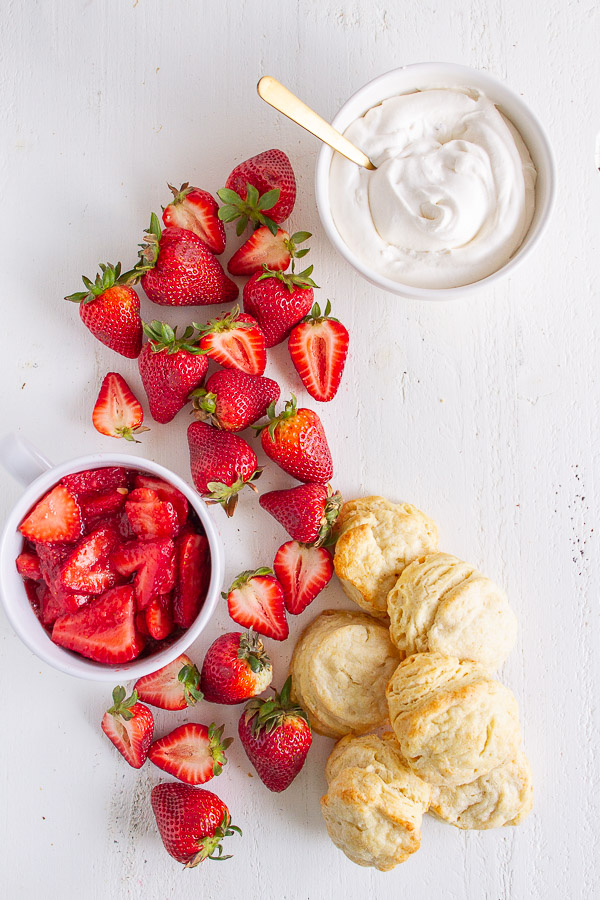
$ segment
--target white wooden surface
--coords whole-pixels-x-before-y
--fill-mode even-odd
[[[598,469],[600,280],[600,178],[594,167],[594,145],[600,125],[599,60],[600,17],[596,0],[550,0],[538,4],[512,0],[372,2],[365,0],[304,0],[298,3],[131,0],[4,0],[0,28],[1,128],[2,426],[31,437],[54,460],[115,447],[91,428],[91,407],[104,372],[117,368],[139,389],[136,365],[108,352],[81,327],[76,310],[60,299],[103,259],[133,261],[143,227],[167,195],[165,183],[189,180],[215,191],[236,162],[273,145],[288,151],[298,176],[299,200],[291,224],[314,232],[311,256],[318,282],[352,332],[352,354],[340,395],[322,414],[336,462],[335,484],[349,497],[372,491],[415,502],[439,522],[442,547],[473,561],[506,586],[521,623],[519,642],[502,675],[520,699],[526,746],[535,773],[535,811],[524,827],[491,833],[463,833],[427,818],[420,853],[388,875],[354,866],[328,841],[319,811],[323,765],[332,742],[317,737],[304,771],[285,794],[271,795],[254,776],[239,743],[232,748],[230,766],[215,785],[245,835],[231,840],[232,860],[186,873],[163,852],[149,809],[149,789],[161,776],[150,764],[137,774],[120,760],[98,729],[108,689],[70,679],[43,666],[20,644],[1,614],[0,867],[4,897],[14,900],[56,896],[102,900],[186,898],[274,897],[282,900],[397,896],[478,900],[592,898],[598,891],[599,756]],[[372,289],[335,257],[319,226],[312,189],[317,142],[258,101],[254,86],[260,74],[275,74],[327,117],[364,81],[399,64],[439,58],[488,69],[522,93],[549,129],[559,168],[559,194],[555,215],[541,247],[512,279],[472,300],[436,305],[409,303]],[[219,516],[227,554],[227,579],[243,568],[270,562],[283,534],[248,496],[232,523]],[[168,426],[155,425],[138,451],[187,476],[186,412]],[[281,685],[296,632],[313,610],[346,603],[337,586],[331,586],[283,646],[274,647],[277,683]],[[268,372],[304,399],[283,346],[272,354]],[[205,706],[190,717],[225,722],[232,733],[240,710]],[[200,659],[213,638],[231,625],[221,609],[191,654]],[[8,511],[20,488],[3,476],[0,503]],[[263,477],[262,489],[288,483],[273,467]],[[176,721],[166,713],[157,720],[159,735]],[[189,315],[179,310],[168,320],[183,323]],[[144,299],[145,317],[161,313]]]

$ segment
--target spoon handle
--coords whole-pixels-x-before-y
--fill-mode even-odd
[[[327,122],[273,77],[264,75],[259,81],[257,87],[258,93],[263,100],[289,118],[353,162],[368,169],[375,168],[368,157]]]

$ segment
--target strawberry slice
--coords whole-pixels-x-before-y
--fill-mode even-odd
[[[135,687],[141,700],[154,706],[167,710],[183,710],[203,699],[203,695],[199,688],[200,682],[200,671],[186,654],[182,654],[174,660],[154,673],[141,677],[136,683]]]
[[[285,606],[288,612],[294,615],[301,613],[329,583],[333,573],[333,566],[330,553],[326,549],[307,545],[294,541],[288,541],[279,548],[276,554],[273,566],[275,574],[283,589]]]
[[[118,541],[118,534],[112,526],[101,526],[79,541],[75,548],[67,558],[62,567],[60,575],[60,586],[68,591],[91,594],[99,594],[116,585],[119,580],[117,575],[109,560],[109,556]]]
[[[127,473],[124,467],[103,467],[96,469],[92,469],[71,474],[63,477],[61,482],[78,500],[90,494],[100,493],[121,488],[127,488]]]
[[[126,488],[118,488],[116,489],[101,493],[96,493],[83,497],[80,502],[84,531],[88,532],[101,523],[102,520],[110,519],[123,509],[128,492]]]
[[[220,773],[227,762],[225,751],[232,742],[232,738],[222,739],[224,726],[217,728],[214,723],[208,727],[198,723],[188,723],[178,727],[164,737],[154,742],[149,749],[148,757],[156,766],[184,782],[193,785],[203,784]]]
[[[165,226],[176,226],[191,231],[205,243],[210,251],[217,255],[221,254],[225,248],[226,239],[224,226],[218,216],[218,204],[209,192],[192,186],[185,182],[178,190],[170,184],[168,186],[175,197],[164,209],[162,218]]]
[[[137,442],[135,435],[150,430],[143,425],[143,408],[120,373],[110,372],[104,378],[93,410],[92,419],[95,428],[101,434],[117,438],[123,438],[132,442]]]
[[[113,706],[105,713],[101,723],[102,730],[129,764],[135,768],[140,768],[146,760],[153,735],[154,727],[154,721],[152,713],[148,708],[139,702],[135,689],[130,697],[126,698],[125,687],[119,686],[113,690]]]
[[[81,607],[88,603],[93,598],[88,594],[78,594],[59,589],[50,588],[43,584],[39,593],[40,605],[40,617],[43,624],[47,627],[51,627],[60,616],[77,613]]]
[[[80,508],[74,495],[63,484],[58,484],[40,500],[19,527],[21,533],[31,540],[44,543],[60,541],[74,541],[80,536],[82,523]]]
[[[241,573],[232,584],[228,593],[221,595],[227,599],[229,613],[232,619],[246,629],[252,628],[261,634],[280,641],[284,640],[288,637],[289,629],[285,613],[283,590],[270,568],[261,568],[254,571],[246,571]]]
[[[142,540],[154,540],[160,538],[173,538],[179,533],[179,519],[171,502],[161,500],[155,491],[144,488],[135,488],[129,495],[125,504],[126,513],[135,534]]]
[[[229,261],[227,267],[230,273],[236,275],[251,275],[262,270],[263,263],[273,270],[284,271],[289,265],[292,258],[288,244],[290,237],[286,231],[278,228],[275,235],[267,226],[260,226],[233,255]]]
[[[133,541],[119,546],[112,552],[110,560],[115,569],[120,575],[129,576],[135,573],[134,585],[137,611],[145,609],[156,594],[168,593],[173,589],[175,571],[173,564],[175,545],[170,539],[164,538],[153,541]]]
[[[238,369],[251,375],[263,375],[266,365],[266,354],[264,334],[253,317],[245,313],[241,313],[239,307],[235,306],[230,312],[203,325],[194,323],[194,327],[198,330],[200,339],[198,346],[203,353],[223,367]]]
[[[162,640],[169,636],[173,631],[175,627],[173,616],[172,603],[170,594],[157,594],[152,598],[145,611],[146,623],[149,635],[156,640]]]
[[[177,564],[177,573],[173,601],[174,620],[179,625],[185,628],[189,627],[196,618],[204,602],[210,579],[211,569],[209,545],[206,536],[191,532],[182,535],[176,542]]]
[[[309,394],[319,402],[329,402],[337,393],[343,372],[348,351],[349,335],[344,325],[330,316],[331,305],[328,300],[323,315],[319,306],[316,302],[309,315],[292,329],[288,342],[288,347],[293,363]]]
[[[42,575],[40,567],[40,561],[38,556],[35,552],[29,551],[24,551],[16,558],[16,566],[20,575],[24,578],[38,581],[42,579]]]
[[[189,507],[188,501],[184,494],[172,485],[156,476],[154,476],[144,473],[138,473],[135,478],[135,488],[141,488],[153,490],[160,500],[168,501],[172,504],[177,516],[181,528],[186,522],[188,517]]]
[[[133,586],[123,585],[112,589],[83,606],[77,613],[63,615],[57,619],[52,632],[52,639],[56,644],[78,653],[87,658],[106,664],[117,664],[127,662],[137,657],[144,648],[145,640],[135,629],[135,598]]]

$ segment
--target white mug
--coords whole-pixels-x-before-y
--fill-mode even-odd
[[[206,505],[198,493],[173,472],[150,460],[121,453],[105,453],[80,457],[55,466],[25,439],[11,434],[0,440],[0,463],[18,480],[27,486],[24,493],[7,518],[0,542],[0,593],[5,612],[15,632],[30,650],[41,659],[60,671],[86,679],[107,682],[138,678],[165,666],[190,647],[209,622],[220,596],[224,574],[224,564],[222,543]],[[211,557],[211,576],[206,599],[195,621],[180,637],[167,647],[152,654],[120,665],[104,665],[82,657],[53,643],[49,635],[37,618],[29,602],[22,578],[17,571],[15,561],[22,548],[23,539],[17,527],[37,501],[65,475],[89,469],[108,466],[120,466],[152,474],[168,482],[184,494],[197,514],[208,539]]]

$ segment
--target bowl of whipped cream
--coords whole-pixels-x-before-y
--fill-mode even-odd
[[[509,273],[533,250],[548,221],[555,193],[555,168],[551,149],[542,125],[521,98],[488,73],[449,63],[423,63],[396,69],[376,78],[357,91],[341,109],[331,124],[368,155],[375,169],[361,168],[324,144],[319,156],[316,171],[316,196],[320,219],[333,246],[368,281],[390,292],[416,299],[452,299],[489,285]]]

